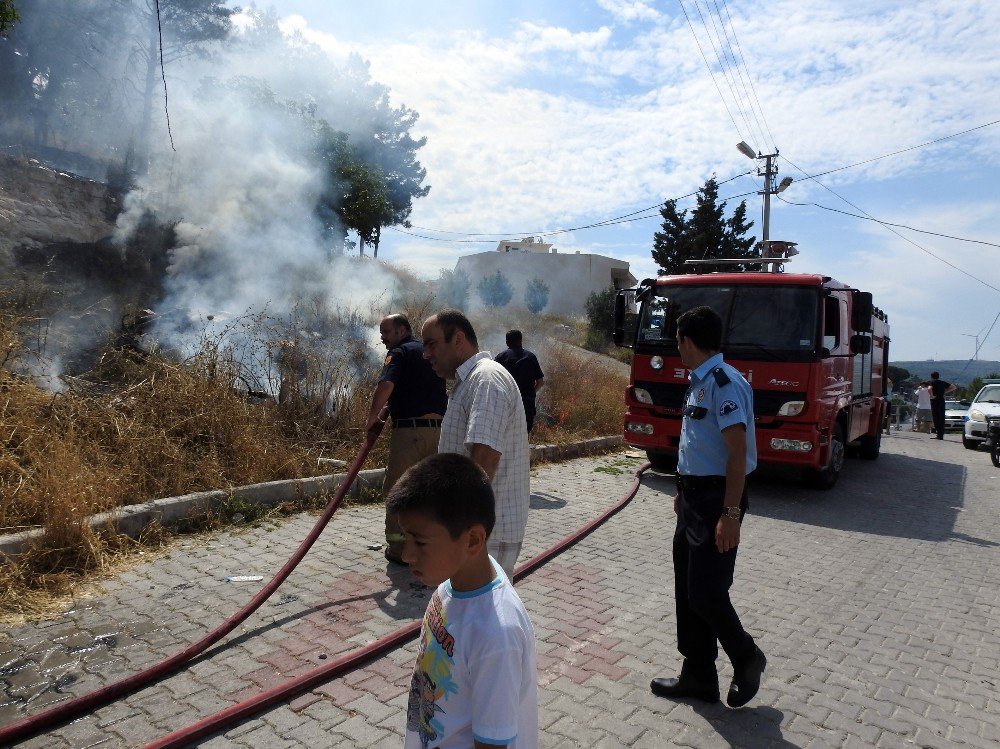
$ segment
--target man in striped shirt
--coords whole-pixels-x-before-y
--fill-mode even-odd
[[[484,470],[489,477],[496,499],[496,523],[488,542],[488,550],[511,578],[522,545],[529,507],[529,446],[524,409],[519,389],[511,374],[494,360],[489,352],[480,350],[474,329],[464,314],[456,310],[444,310],[427,319],[422,328],[424,355],[439,376],[456,380],[441,427],[439,453],[458,453],[468,456]]]

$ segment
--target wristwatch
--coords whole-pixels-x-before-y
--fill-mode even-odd
[[[739,521],[741,516],[741,511],[739,506],[734,507],[730,507],[726,506],[724,509],[723,514],[729,518]]]

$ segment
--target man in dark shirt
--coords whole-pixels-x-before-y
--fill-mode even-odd
[[[515,329],[509,331],[506,335],[506,343],[508,348],[495,357],[495,361],[499,363],[510,372],[517,384],[523,402],[528,432],[532,430],[536,409],[535,403],[536,393],[544,384],[544,377],[536,356],[531,352],[523,348],[522,343],[523,339],[521,331]]]
[[[380,323],[380,337],[388,351],[380,378],[373,396],[366,429],[372,428],[377,421],[381,411],[388,404],[392,425],[389,446],[389,455],[383,485],[383,497],[406,470],[424,458],[437,453],[442,419],[447,407],[445,381],[434,372],[429,362],[423,358],[423,343],[413,338],[410,323],[403,314],[387,315]],[[385,557],[392,562],[404,565],[401,557],[404,537],[395,517],[387,512],[385,529],[386,543]]]
[[[953,392],[957,389],[955,385],[940,379],[939,374],[937,371],[931,373],[930,392],[931,390],[931,408],[933,421],[936,433],[936,438],[940,440],[944,440],[945,424],[945,396]]]

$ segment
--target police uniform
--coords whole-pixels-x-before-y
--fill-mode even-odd
[[[734,665],[745,662],[757,652],[753,638],[746,633],[730,600],[737,548],[721,554],[716,546],[715,532],[724,508],[726,461],[727,453],[721,430],[732,425],[743,424],[746,430],[746,473],[756,468],[756,446],[753,416],[753,396],[751,387],[737,370],[724,362],[721,353],[711,357],[690,374],[691,385],[685,397],[678,461],[678,523],[673,542],[678,639],[678,648],[685,659],[685,672],[706,681],[718,678],[715,663],[720,643]],[[741,521],[747,507],[747,494],[745,486],[739,509]]]
[[[389,453],[383,485],[383,497],[406,470],[424,458],[437,453],[442,418],[447,408],[447,396],[444,379],[438,376],[423,356],[423,344],[408,335],[398,345],[387,352],[379,382],[393,382],[393,388],[388,401],[388,406],[393,428],[389,440]],[[397,561],[401,559],[403,536],[395,516],[386,513],[385,531],[387,548],[386,556]]]

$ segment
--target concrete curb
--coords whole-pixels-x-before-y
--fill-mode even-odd
[[[333,493],[345,478],[346,472],[322,476],[269,482],[237,487],[230,490],[215,490],[159,499],[92,516],[87,520],[90,526],[96,528],[114,524],[119,532],[134,538],[153,522],[170,525],[194,514],[204,513],[223,505],[231,499],[257,505],[269,506]],[[610,451],[624,446],[621,435],[589,439],[562,445],[531,445],[530,463],[558,461]],[[26,552],[32,543],[44,536],[44,528],[0,537],[0,556],[13,558]],[[347,496],[356,499],[367,493],[381,491],[385,468],[360,471]]]

